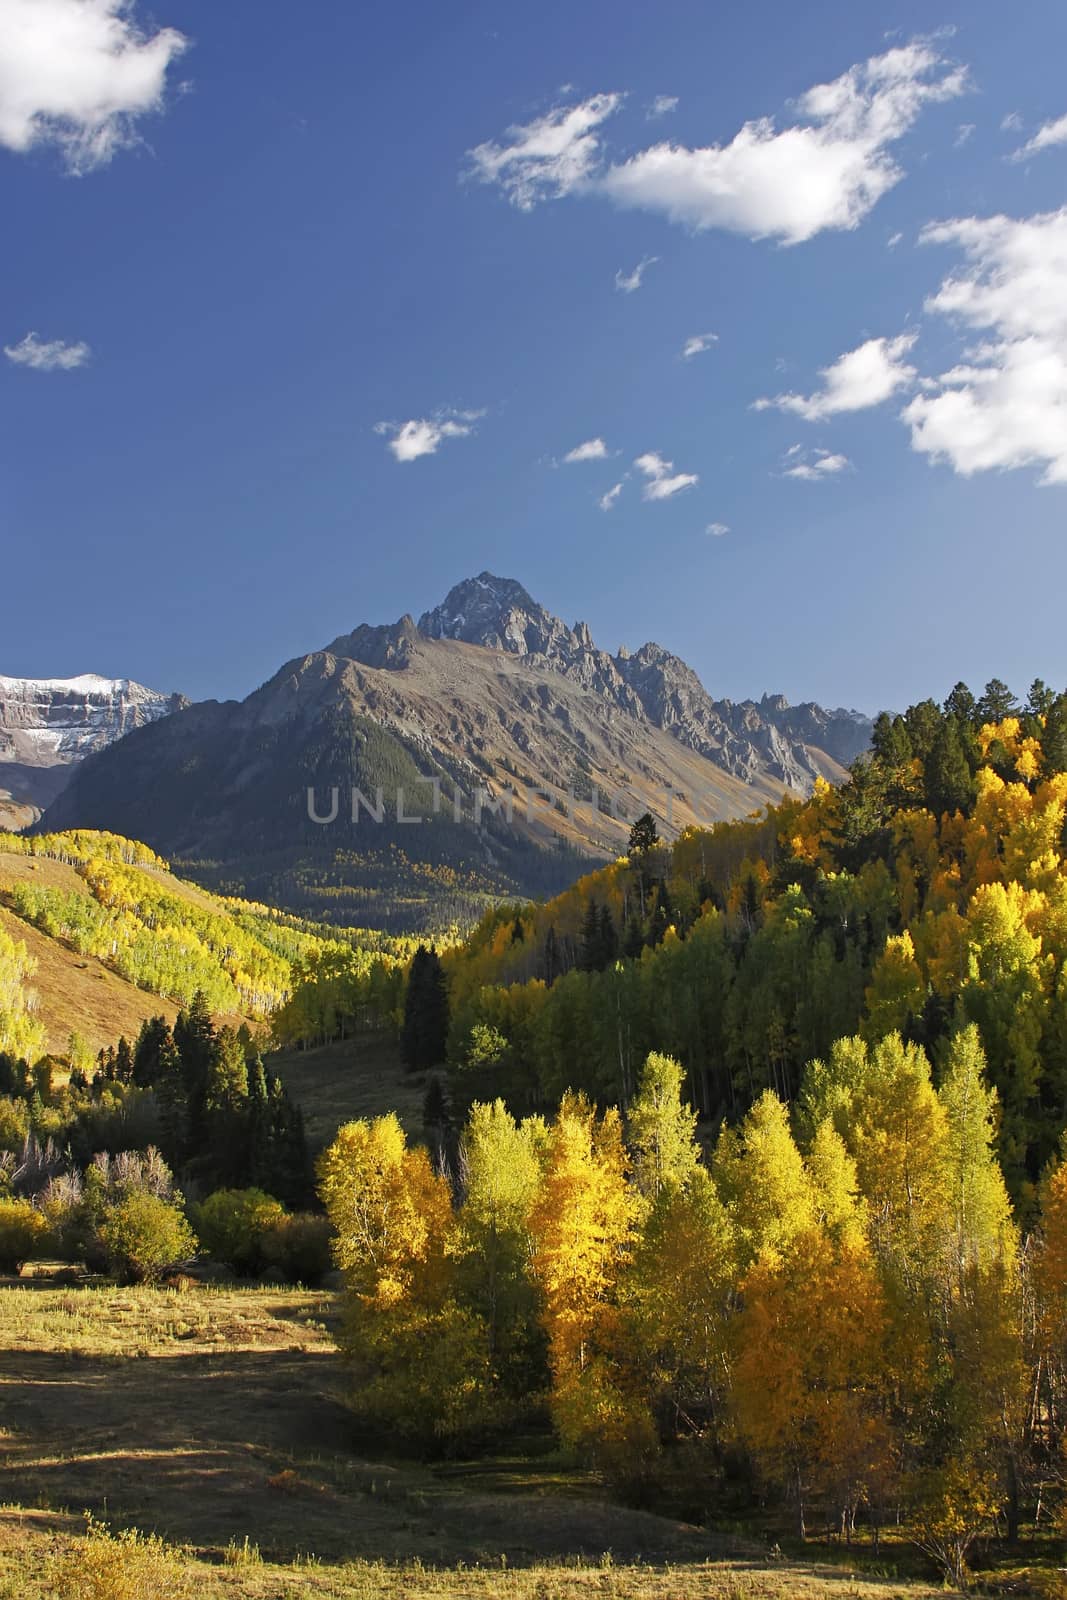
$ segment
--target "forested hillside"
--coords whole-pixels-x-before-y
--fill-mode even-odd
[[[872,1045],[894,1031],[928,1052],[937,1074],[952,1035],[976,1023],[1000,1103],[998,1145],[1011,1193],[1024,1200],[1057,1150],[1067,1116],[1067,701],[1036,684],[1024,708],[995,683],[978,702],[960,685],[942,709],[929,700],[876,724],[874,748],[840,789],[820,784],[809,801],[788,800],[747,821],[685,831],[671,845],[640,839],[631,853],[548,903],[488,915],[469,942],[444,954],[452,1010],[447,1049],[455,1091],[465,1100],[503,1092],[517,1106],[554,1103],[565,1089],[582,1089],[602,1103],[628,1103],[649,1050],[668,1050],[684,1064],[691,1101],[706,1118],[737,1120],[767,1087],[792,1101],[811,1060],[827,1057],[837,1039],[858,1034]]]
[[[425,1112],[431,1151],[410,1147],[394,1117],[349,1124],[320,1163],[321,1187],[347,1278],[349,1314],[342,1343],[353,1374],[352,1405],[364,1424],[404,1434],[425,1448],[460,1447],[535,1419],[544,1394],[559,1441],[637,1499],[790,1513],[801,1538],[810,1525],[904,1529],[953,1582],[964,1582],[977,1540],[1063,1516],[1067,1300],[1067,975],[1067,700],[1035,684],[1023,708],[996,682],[977,701],[960,685],[943,708],[927,701],[876,724],[874,748],[843,786],[663,845],[651,815],[634,826],[629,855],[547,904],[500,910],[463,947],[418,953],[408,973],[402,1046],[412,1066],[447,1058],[447,1080]]]

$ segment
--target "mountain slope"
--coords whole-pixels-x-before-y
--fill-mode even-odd
[[[19,829],[36,820],[67,783],[73,765],[134,729],[163,717],[186,703],[181,696],[160,694],[128,679],[106,679],[92,674],[70,679],[23,679],[0,676],[0,827]]]
[[[634,815],[651,808],[667,829],[745,814],[791,787],[808,791],[817,775],[839,778],[870,732],[864,718],[771,700],[740,705],[712,699],[686,664],[653,643],[613,657],[597,649],[584,624],[571,629],[535,603],[520,585],[485,574],[456,587],[435,611],[385,627],[362,626],[286,666],[243,702],[202,703],[128,735],[120,744],[88,759],[46,814],[47,828],[99,827],[142,839],[172,858],[190,863],[204,880],[327,916],[383,927],[466,919],[492,896],[548,893],[572,880],[584,864],[620,853]],[[352,790],[367,800],[352,821]]]

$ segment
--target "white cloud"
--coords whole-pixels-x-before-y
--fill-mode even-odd
[[[721,522],[712,522],[706,526],[706,535],[713,537],[720,537],[724,536],[730,532],[730,526]]]
[[[1067,144],[1067,113],[1060,118],[1045,123],[1029,141],[1013,153],[1012,161],[1022,161],[1033,155],[1048,149]]]
[[[398,462],[406,463],[436,453],[441,443],[446,440],[468,436],[474,431],[473,424],[484,415],[484,411],[463,411],[443,410],[426,419],[412,419],[402,423],[380,422],[375,425],[375,432],[388,438],[388,446]]]
[[[568,452],[563,458],[564,463],[573,464],[604,459],[609,454],[604,440],[596,437],[577,446]]]
[[[600,162],[600,145],[596,129],[619,108],[623,97],[617,93],[598,94],[572,107],[556,107],[532,122],[508,128],[504,142],[486,142],[467,152],[470,160],[469,176],[481,182],[499,185],[515,207],[528,212],[540,201],[565,196],[584,184]]]
[[[641,287],[644,275],[648,268],[659,261],[659,256],[650,256],[642,259],[635,267],[631,273],[625,274],[620,268],[615,275],[615,289],[628,294],[634,292]]]
[[[146,32],[133,20],[131,0],[0,0],[0,145],[20,153],[39,145],[56,145],[71,173],[83,174],[108,162],[117,151],[137,143],[136,122],[141,115],[161,110],[168,68],[186,50],[188,41],[172,27]]]
[[[710,332],[689,337],[686,341],[682,351],[682,358],[687,360],[712,348],[714,344],[718,342],[718,335]]]
[[[648,480],[643,491],[643,498],[650,501],[665,500],[698,483],[699,479],[697,474],[674,473],[674,463],[667,460],[655,452],[647,452],[635,459],[634,465]]]
[[[67,343],[61,340],[41,342],[36,333],[31,331],[17,345],[4,347],[4,355],[14,364],[41,371],[73,370],[87,364],[92,352],[86,342]]]
[[[1043,484],[1067,484],[1067,209],[1015,220],[1006,216],[959,219],[925,228],[923,242],[957,246],[970,264],[957,275],[947,277],[927,303],[926,311],[953,319],[978,335],[979,343],[963,349],[961,362],[924,385],[901,414],[910,427],[912,448],[951,465],[961,475],[1039,465]]]
[[[896,248],[902,241],[904,236],[902,232],[898,231],[892,234],[887,241],[887,248],[892,249]]]
[[[748,122],[728,145],[696,148],[660,143],[607,170],[596,185],[619,204],[654,211],[693,229],[723,228],[754,238],[774,237],[789,245],[805,241],[825,229],[854,229],[903,174],[888,151],[913,125],[926,104],[953,99],[967,87],[966,72],[948,64],[925,42],[913,42],[853,67],[835,81],[811,89],[797,101],[798,122],[779,131],[770,117]]]
[[[654,97],[646,109],[646,120],[655,120],[671,113],[676,109],[679,103],[679,97],[661,94]]]
[[[801,446],[793,446],[786,453],[785,459],[794,463],[784,468],[783,476],[809,482],[816,482],[841,473],[850,467],[851,463],[845,455],[821,449],[810,452],[803,451]]]
[[[904,361],[903,357],[915,343],[917,335],[911,332],[892,339],[876,338],[843,355],[828,368],[822,369],[823,388],[809,396],[790,393],[757,400],[753,408],[760,411],[773,408],[794,413],[809,421],[817,421],[832,415],[865,409],[881,404],[900,389],[911,385],[917,376],[915,368]]]
[[[1023,126],[1023,122],[1022,118],[1018,112],[1010,112],[1003,117],[1000,124],[1001,131],[1010,131],[1014,132],[1021,131]]]
[[[959,125],[954,143],[954,148],[962,148],[969,142],[976,130],[976,125],[972,123],[964,123]]]
[[[607,512],[613,509],[624,487],[625,479],[618,482],[599,499],[599,506],[602,511]]]

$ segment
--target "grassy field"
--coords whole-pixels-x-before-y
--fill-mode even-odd
[[[332,1347],[336,1303],[330,1294],[259,1289],[116,1290],[25,1286],[0,1289],[0,1596],[30,1600],[139,1600],[172,1595],[263,1600],[381,1600],[425,1595],[550,1600],[610,1595],[618,1600],[891,1600],[930,1600],[938,1586],[863,1573],[839,1564],[785,1563],[767,1548],[605,1502],[591,1477],[535,1461],[488,1474],[456,1463],[437,1469],[384,1459],[354,1435],[343,1401],[344,1375]],[[168,1552],[82,1539],[85,1510],[118,1531],[135,1527],[168,1541]]]
[[[408,1073],[402,1066],[396,1041],[385,1030],[360,1034],[353,1039],[304,1051],[294,1049],[273,1053],[267,1059],[267,1066],[281,1078],[292,1097],[302,1108],[310,1144],[317,1149],[330,1141],[341,1123],[358,1118],[375,1117],[394,1110],[408,1133],[421,1133],[423,1101],[427,1085],[427,1075]]]

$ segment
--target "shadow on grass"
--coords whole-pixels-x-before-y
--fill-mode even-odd
[[[120,1525],[135,1525],[213,1556],[247,1537],[271,1560],[288,1561],[309,1552],[326,1561],[419,1559],[437,1565],[506,1561],[520,1566],[551,1558],[595,1560],[609,1550],[616,1561],[699,1561],[728,1553],[719,1540],[671,1520],[568,1494],[486,1492],[470,1482],[452,1484],[420,1466],[361,1459],[342,1399],[343,1371],[327,1348],[312,1351],[282,1347],[265,1351],[171,1352],[138,1358],[9,1350],[0,1373],[0,1502],[95,1514]]]

